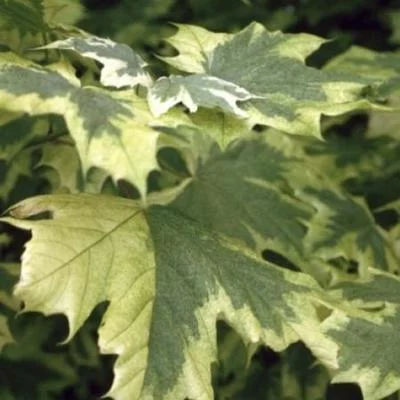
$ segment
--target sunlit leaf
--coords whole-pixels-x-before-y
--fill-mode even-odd
[[[179,56],[162,59],[177,68],[188,73],[203,73],[234,84],[261,98],[247,101],[245,107],[254,123],[263,124],[292,133],[320,136],[320,118],[322,114],[336,115],[356,109],[369,107],[369,103],[364,97],[365,89],[372,80],[354,75],[324,72],[304,65],[305,58],[317,50],[324,40],[315,36],[305,34],[291,35],[267,31],[262,25],[254,23],[243,30],[233,35],[216,34],[199,28],[179,25],[177,34],[167,40],[179,51]]]
[[[115,366],[115,378],[110,394],[118,399],[167,398],[213,398],[211,385],[210,364],[216,358],[216,341],[215,322],[221,317],[239,333],[246,343],[264,343],[279,351],[295,341],[302,340],[328,364],[335,365],[336,346],[318,332],[319,322],[315,307],[318,296],[318,286],[306,275],[282,270],[263,261],[240,243],[218,235],[180,213],[164,206],[152,206],[147,211],[141,210],[135,202],[123,199],[84,195],[66,195],[31,198],[10,210],[13,218],[3,219],[21,228],[32,230],[32,239],[27,246],[23,259],[21,279],[17,286],[16,295],[24,300],[26,310],[40,310],[46,314],[61,312],[67,316],[70,328],[69,337],[73,335],[99,302],[106,300],[111,301],[99,332],[99,344],[103,352],[117,353],[119,357]],[[33,216],[47,214],[50,218],[26,219]]]
[[[210,76],[200,74],[183,77],[171,75],[170,77],[163,77],[156,81],[149,91],[148,97],[150,108],[154,115],[159,116],[167,111],[176,104],[182,103],[188,108],[190,112],[196,112],[199,106],[209,108],[219,108],[226,112],[235,114],[242,117],[248,116],[246,112],[237,106],[237,101],[243,101],[258,96],[253,96],[246,90],[236,85],[224,80]]]
[[[75,51],[83,56],[91,58],[99,62],[103,65],[100,78],[101,83],[105,86],[110,86],[119,88],[125,86],[134,87],[139,84],[148,87],[151,83],[151,78],[145,70],[147,63],[128,46],[124,44],[119,44],[114,42],[109,39],[105,39],[94,36],[90,36],[86,38],[82,37],[71,38],[54,42],[41,48],[54,49],[71,50]]]

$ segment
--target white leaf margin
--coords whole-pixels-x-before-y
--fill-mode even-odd
[[[76,52],[85,57],[93,59],[97,61],[103,65],[100,77],[100,82],[105,86],[109,86],[118,88],[125,87],[133,87],[140,85],[147,87],[152,86],[152,79],[147,71],[144,69],[148,64],[126,44],[117,43],[107,38],[102,38],[95,36],[90,36],[85,38],[77,37],[72,37],[65,40],[59,40],[44,46],[36,48],[37,50],[46,49],[71,50]]]
[[[191,113],[196,112],[199,106],[207,108],[218,108],[242,118],[247,117],[247,112],[237,105],[237,101],[245,101],[254,98],[260,98],[260,97],[233,83],[216,77],[204,74],[197,74],[188,76],[172,75],[168,77],[160,77],[148,90],[147,98],[151,112],[157,117],[165,113],[174,106],[181,103],[188,108]]]

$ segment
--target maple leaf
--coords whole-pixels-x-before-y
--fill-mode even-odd
[[[377,83],[382,83],[388,79],[397,77],[400,71],[400,55],[396,52],[376,52],[372,50],[358,46],[352,46],[349,50],[329,61],[325,67],[326,70],[331,71],[342,71],[348,73],[355,73],[375,81]]]
[[[0,0],[0,20],[5,20],[10,25],[9,29],[17,28],[22,37],[29,33],[34,34],[43,33],[49,31],[51,27],[57,24],[73,24],[82,17],[84,8],[78,1],[56,0]]]
[[[251,133],[249,121],[245,118],[239,118],[232,114],[227,114],[218,110],[203,109],[199,109],[196,113],[190,114],[190,121],[196,125],[203,132],[213,139],[218,144],[221,149],[225,149],[233,141],[237,139],[251,137],[252,131]]]
[[[329,71],[341,71],[351,73],[357,73],[362,76],[375,82],[377,86],[376,94],[385,105],[386,103],[386,108],[382,106],[383,110],[374,110],[370,116],[368,136],[375,136],[384,134],[389,135],[399,140],[399,115],[398,111],[400,103],[400,52],[378,52],[357,46],[352,46],[349,50],[333,59],[326,65],[325,69]]]
[[[304,198],[309,200],[318,211],[309,223],[309,232],[305,240],[315,255],[332,259],[344,255],[350,260],[358,261],[360,275],[365,275],[370,267],[378,268],[384,271],[397,272],[399,267],[399,261],[394,251],[387,234],[375,222],[365,203],[361,200],[333,191],[328,188],[320,190],[311,188],[307,188],[304,193]]]
[[[82,55],[93,59],[103,64],[100,79],[101,83],[105,86],[110,86],[120,88],[125,86],[134,87],[139,84],[145,86],[149,86],[152,81],[149,75],[143,68],[148,64],[128,46],[124,44],[118,44],[109,39],[100,38],[95,36],[87,37],[74,37],[53,42],[39,49],[49,49],[72,50]]]
[[[51,142],[45,143],[41,146],[41,156],[39,162],[36,163],[35,168],[40,175],[46,177],[51,184],[53,193],[64,192],[74,193],[79,192],[83,184],[79,156],[72,142],[68,140],[68,136],[65,140],[55,140]]]
[[[304,60],[325,41],[313,35],[303,34],[290,35],[279,32],[268,32],[261,24],[253,23],[240,32],[230,35],[213,33],[198,27],[178,25],[178,32],[166,41],[180,51],[177,57],[165,57],[161,59],[180,70],[190,73],[207,74],[239,86],[260,99],[249,99],[243,105],[253,123],[263,124],[292,133],[320,136],[320,114],[337,115],[354,109],[370,107],[370,103],[364,98],[363,90],[374,81],[354,75],[347,75],[322,71],[304,65]]]
[[[373,217],[363,202],[350,197],[340,186],[335,184],[310,162],[286,154],[262,140],[242,141],[230,147],[223,153],[215,153],[201,166],[194,172],[194,178],[172,206],[204,224],[212,229],[240,239],[258,251],[271,250],[283,256],[298,268],[310,274],[319,281],[327,283],[331,274],[329,265],[330,261],[338,257],[345,257],[348,262],[355,261],[359,263],[359,273],[363,275],[370,266],[388,271],[396,271],[398,267],[398,259],[394,252],[387,234],[374,223]]]
[[[135,95],[130,91],[112,92],[93,87],[81,87],[70,70],[63,65],[59,65],[61,73],[31,64],[10,53],[0,59],[0,107],[15,112],[26,112],[32,115],[36,115],[52,113],[62,115],[65,119],[71,135],[75,142],[82,164],[85,173],[93,166],[105,169],[115,180],[125,179],[135,184],[142,195],[146,194],[146,181],[148,173],[152,170],[158,168],[155,155],[159,133],[134,118]]]
[[[117,194],[116,190],[109,180],[109,176],[104,170],[97,168],[90,168],[84,178],[82,174],[79,157],[75,147],[69,137],[62,140],[54,141],[41,145],[41,154],[40,159],[35,165],[35,172],[41,177],[45,178],[51,184],[52,193],[80,193],[78,192],[93,193]]]
[[[400,389],[400,374],[397,367],[400,357],[398,350],[397,333],[400,327],[399,310],[400,302],[399,289],[400,282],[397,277],[377,271],[371,270],[372,275],[369,279],[358,282],[344,282],[336,286],[333,291],[338,297],[347,299],[358,307],[360,312],[354,312],[349,315],[339,311],[335,312],[323,322],[324,331],[339,344],[339,351],[338,356],[339,368],[333,379],[334,382],[356,382],[361,386],[364,400],[371,400],[380,399]]]
[[[106,300],[110,302],[99,331],[99,345],[102,352],[118,354],[114,382],[109,394],[118,399],[175,399],[180,398],[213,399],[210,375],[210,365],[216,358],[216,321],[222,318],[238,332],[247,344],[266,344],[278,352],[297,340],[303,340],[326,364],[334,366],[336,362],[336,346],[318,332],[319,321],[316,309],[319,299],[319,288],[309,276],[281,269],[261,260],[258,256],[240,243],[219,235],[170,207],[154,205],[143,211],[134,201],[118,198],[87,195],[53,195],[28,199],[10,210],[12,217],[2,219],[20,228],[32,230],[32,239],[27,245],[23,258],[21,278],[14,293],[25,302],[25,310],[36,310],[48,314],[61,312],[67,316],[69,323],[69,339],[73,336],[97,304]]]
[[[0,0],[0,6],[1,18],[3,18],[18,28],[22,35],[29,33],[34,33],[43,32],[48,30],[48,26],[44,19],[43,0]]]
[[[259,96],[254,96],[246,90],[234,84],[215,77],[209,76],[201,74],[182,77],[173,75],[167,77],[163,77],[157,80],[154,85],[150,87],[148,94],[149,107],[155,116],[160,116],[175,105],[181,102],[188,108],[190,112],[196,112],[199,106],[210,108],[218,107],[224,111],[232,113],[242,117],[248,116],[246,112],[237,106],[236,102],[250,99]]]

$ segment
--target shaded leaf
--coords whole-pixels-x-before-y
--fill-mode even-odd
[[[311,218],[312,210],[307,204],[295,199],[292,194],[286,175],[290,169],[299,167],[293,159],[287,158],[280,152],[257,140],[239,143],[224,153],[216,154],[196,171],[195,177],[183,194],[172,205],[214,230],[237,237],[261,252],[266,248],[271,249],[282,254],[296,264],[302,266],[305,257],[303,243],[306,233],[305,221]],[[304,265],[309,264],[308,260]]]
[[[195,177],[173,206],[214,230],[239,238],[258,251],[270,250],[283,256],[298,268],[310,274],[322,283],[327,284],[331,278],[331,268],[326,264],[338,257],[345,257],[348,262],[354,260],[359,263],[359,273],[363,275],[370,266],[396,272],[398,266],[398,262],[387,234],[376,225],[372,216],[365,205],[349,196],[341,187],[335,184],[310,162],[285,155],[280,151],[260,140],[239,143],[221,154],[216,153],[202,166],[195,173]]]
[[[79,21],[83,17],[84,13],[84,7],[79,0],[43,0],[44,14],[44,19],[53,26],[59,24],[73,25]]]
[[[193,123],[200,128],[200,130],[209,136],[218,144],[221,149],[225,149],[230,143],[236,139],[241,139],[251,136],[251,132],[248,119],[243,118],[239,118],[231,114],[226,114],[217,110],[212,110],[200,109],[195,113],[191,114],[190,118]]]
[[[43,0],[0,0],[0,8],[1,18],[5,19],[20,30],[21,34],[43,32],[48,29],[47,23],[45,22],[44,17]]]
[[[248,399],[261,400],[289,399],[310,400],[321,400],[326,399],[325,392],[330,380],[328,370],[317,361],[308,350],[300,343],[296,343],[280,354],[275,363],[267,366],[261,351],[259,355],[252,363],[249,368],[247,374],[246,386],[232,398],[236,400]]]
[[[327,64],[324,69],[329,71],[340,71],[348,73],[355,73],[380,83],[388,79],[398,76],[400,69],[400,55],[394,52],[390,53],[376,52],[372,50],[358,46],[352,46],[351,48],[342,54],[336,57]]]
[[[67,137],[62,140],[55,140],[50,143],[46,143],[41,146],[41,157],[39,161],[35,166],[41,176],[45,176],[51,184],[53,193],[64,192],[74,193],[79,192],[83,185],[79,156],[72,142],[71,143]]]
[[[15,119],[5,124],[0,126],[0,198],[4,205],[8,204],[12,192],[17,186],[18,180],[22,177],[32,177],[34,174],[32,167],[34,160],[33,153],[35,149],[35,141],[44,137],[47,133],[49,126],[47,118],[41,117],[30,118],[26,115]]]
[[[340,194],[329,189],[316,190],[312,188],[307,188],[304,194],[306,199],[318,210],[314,218],[310,220],[307,241],[311,248],[313,253],[324,258],[336,258],[344,255],[350,260],[356,260],[359,264],[359,273],[363,275],[367,274],[367,268],[374,267],[384,271],[397,272],[399,267],[399,261],[394,252],[387,234],[375,224],[373,217],[363,201]]]
[[[1,96],[0,107],[16,112],[25,112],[35,115],[52,113],[64,116],[71,135],[75,142],[85,174],[91,166],[103,168],[116,180],[125,179],[135,184],[142,195],[146,194],[146,181],[148,173],[152,170],[157,168],[156,155],[156,146],[159,133],[151,128],[134,119],[134,104],[137,97],[130,91],[112,92],[92,87],[80,87],[76,79],[68,68],[60,69],[62,73],[32,65],[28,67],[25,62],[14,56],[10,56],[12,60],[17,60],[21,65],[0,60],[0,90]]]
[[[8,343],[12,343],[14,340],[9,328],[8,319],[13,316],[20,309],[20,301],[12,295],[12,291],[15,284],[17,283],[19,274],[19,265],[11,263],[2,263],[0,266],[0,354],[4,345]]]

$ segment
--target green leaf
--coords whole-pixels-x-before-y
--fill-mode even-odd
[[[65,119],[80,155],[83,169],[86,173],[93,166],[105,169],[115,180],[124,179],[135,184],[142,196],[146,196],[147,182],[147,177],[150,171],[158,168],[156,157],[157,141],[159,136],[159,132],[137,121],[134,117],[134,108],[133,101],[135,97],[130,91],[124,92],[110,92],[95,88],[84,88],[73,93],[71,97],[72,103],[65,113]]]
[[[308,350],[300,343],[296,343],[283,352],[279,354],[279,360],[272,365],[266,366],[262,356],[252,362],[247,372],[246,387],[232,397],[235,400],[249,399],[258,400],[292,399],[301,400],[321,400],[326,399],[325,393],[330,380],[328,370],[317,361]]]
[[[400,73],[400,57],[398,53],[392,52],[390,53],[376,52],[372,50],[358,46],[352,46],[349,50],[331,60],[325,67],[324,69],[330,71],[340,71],[353,74],[358,74],[375,81],[377,83],[381,83],[389,78],[394,78]]]
[[[35,166],[35,167],[40,175],[46,177],[51,184],[53,193],[60,192],[64,192],[75,193],[81,191],[82,181],[79,156],[73,143],[69,142],[67,137],[62,140],[55,140],[50,143],[46,143],[41,146],[41,152],[42,152],[40,160]]]
[[[92,166],[105,169],[115,180],[125,179],[135,184],[142,195],[146,195],[146,180],[150,170],[157,169],[156,154],[158,132],[134,119],[135,102],[140,104],[141,100],[130,91],[113,92],[91,87],[81,88],[69,68],[62,63],[52,67],[59,72],[29,64],[13,55],[6,55],[20,64],[0,59],[0,107],[15,112],[27,112],[33,115],[53,113],[63,115],[71,135],[75,142],[85,174]]]
[[[47,32],[54,26],[58,24],[66,24],[70,25],[76,22],[82,17],[84,9],[78,0],[0,0],[0,22],[5,20],[8,24],[8,29],[17,28],[21,36],[25,36],[29,33],[35,35],[39,33],[43,34]]]
[[[387,101],[389,106],[392,107],[391,112],[374,111],[371,116],[369,124],[369,136],[389,135],[398,140],[400,136],[399,132],[399,115],[398,110],[400,103],[400,52],[377,52],[356,46],[352,46],[348,51],[332,60],[325,68],[332,71],[347,71],[353,73],[357,73],[380,84],[379,93],[381,100]]]
[[[400,12],[396,9],[391,9],[387,11],[386,17],[389,18],[392,31],[391,38],[391,42],[392,40],[396,44],[400,42]]]
[[[44,177],[51,185],[51,193],[80,193],[78,192],[93,193],[118,194],[114,186],[108,181],[109,176],[104,170],[96,168],[90,168],[85,177],[82,176],[79,157],[75,147],[69,138],[64,138],[60,140],[55,140],[50,143],[46,143],[41,146],[41,157],[39,161],[35,166],[35,171],[40,177]]]
[[[46,22],[54,26],[54,25],[61,24],[72,25],[76,23],[83,17],[84,13],[84,7],[79,0],[43,0],[44,14],[44,18]]]
[[[324,330],[339,344],[339,369],[334,378],[334,382],[356,382],[361,386],[364,400],[372,400],[381,399],[400,389],[400,375],[398,366],[400,355],[398,351],[398,339],[396,334],[400,327],[399,312],[400,298],[399,294],[400,282],[397,277],[375,271],[372,277],[367,281],[342,283],[335,288],[335,293],[340,297],[344,297],[355,304],[361,311],[352,315],[345,315],[340,312],[335,312],[323,322]]]
[[[247,116],[246,112],[237,106],[237,101],[242,101],[257,97],[252,95],[246,90],[236,85],[218,78],[201,74],[183,77],[172,75],[168,77],[163,77],[157,80],[153,86],[149,89],[148,98],[150,108],[154,115],[159,116],[164,113],[177,104],[181,103],[187,107],[191,113],[196,112],[199,106],[209,108],[213,108],[217,107],[226,112],[235,114],[241,117]]]
[[[11,120],[10,122],[0,126],[0,198],[3,202],[3,206],[9,202],[11,194],[17,186],[18,180],[22,177],[32,177],[34,174],[32,170],[33,160],[33,153],[35,149],[35,141],[45,136],[49,128],[48,118],[42,117],[31,118],[26,115]],[[19,196],[18,200],[22,199]]]
[[[392,169],[397,157],[398,149],[398,143],[388,137],[383,136],[377,137],[360,137],[356,136],[348,138],[337,136],[328,137],[326,142],[318,141],[313,141],[303,144],[304,150],[311,159],[327,174],[336,182],[341,184],[351,178],[358,179],[367,176],[376,178]]]
[[[297,168],[296,163],[271,147],[259,141],[248,141],[239,143],[223,153],[217,153],[195,172],[195,178],[179,198],[174,202],[173,206],[212,229],[228,235],[233,235],[259,251],[269,248],[284,255],[294,263],[302,265],[304,260],[304,250],[302,244],[306,234],[306,227],[305,222],[312,217],[312,210],[307,204],[297,200],[290,194],[290,187],[285,175],[290,168]]]
[[[45,32],[48,28],[47,24],[44,19],[43,0],[0,0],[0,9],[1,17],[19,29],[22,35],[29,33]]]
[[[245,104],[252,122],[266,125],[292,133],[320,136],[320,114],[337,115],[354,109],[369,107],[370,103],[364,97],[363,91],[372,80],[360,78],[356,75],[344,75],[321,71],[304,65],[304,59],[316,50],[325,40],[314,36],[305,34],[290,35],[279,32],[268,32],[262,25],[254,23],[243,30],[233,35],[216,34],[208,31],[190,26],[178,26],[178,32],[168,40],[180,53],[177,57],[163,58],[164,61],[185,72],[207,74],[239,86],[261,99],[248,100]]]
[[[214,140],[218,144],[221,149],[225,149],[230,143],[236,139],[251,137],[251,132],[249,122],[246,118],[239,118],[231,114],[226,114],[220,111],[216,110],[199,109],[197,112],[190,115],[190,120],[203,132]]]
[[[237,333],[220,322],[217,326],[218,338],[218,364],[214,366],[214,384],[215,398],[221,399],[244,400],[242,399],[261,400],[292,399],[305,400],[323,400],[330,380],[328,370],[316,360],[307,348],[299,341],[278,354],[268,348],[262,347],[258,349],[252,349],[251,355]]]
[[[308,199],[317,211],[314,218],[310,220],[308,234],[305,241],[315,255],[325,259],[332,259],[343,256],[350,260],[356,261],[359,265],[359,272],[362,276],[367,274],[368,268],[373,267],[385,271],[394,272],[398,271],[399,261],[394,251],[387,233],[377,226],[372,216],[363,200],[350,197],[328,189],[317,190],[312,188],[307,188],[304,193],[304,199]]]
[[[110,86],[119,88],[127,86],[134,87],[139,84],[147,87],[151,85],[151,78],[143,68],[148,64],[128,46],[124,44],[119,44],[114,42],[109,39],[100,38],[95,36],[90,36],[85,38],[77,37],[72,37],[65,40],[60,40],[49,44],[39,49],[51,49],[72,50],[85,57],[88,57],[99,62],[103,65],[100,78],[101,83],[105,86]]]
[[[8,319],[15,341],[5,347],[0,356],[0,399],[37,399],[50,400],[67,396],[78,399],[86,399],[104,393],[110,385],[111,365],[109,356],[100,356],[97,345],[97,331],[101,316],[105,311],[104,303],[96,309],[71,341],[65,345],[60,345],[59,341],[64,338],[68,328],[65,316],[58,315],[47,317],[40,313],[23,313]]]
[[[71,364],[67,354],[59,347],[51,352],[50,348],[56,345],[49,346],[49,342],[54,341],[54,337],[60,337],[55,322],[57,317],[45,318],[39,314],[30,313],[22,315],[10,319],[10,324],[15,338],[15,342],[5,347],[0,357],[0,394],[1,398],[9,399],[37,398],[49,400],[53,398],[54,392],[60,391],[78,382],[78,374]],[[61,317],[58,316],[58,323]]]
[[[164,40],[179,51],[179,55],[174,57],[162,57],[163,60],[179,70],[195,74],[196,73],[200,74],[205,72],[205,66],[208,62],[209,56],[217,46],[222,44],[232,36],[225,33],[212,33],[206,29],[198,26],[181,24],[174,24],[178,29],[177,33],[171,37]]]
[[[99,332],[99,343],[102,353],[117,353],[119,357],[115,365],[115,379],[109,394],[118,399],[142,399],[213,398],[210,375],[210,364],[216,359],[216,320],[222,318],[239,333],[247,344],[267,344],[278,352],[297,340],[302,340],[329,365],[335,366],[336,346],[318,333],[319,320],[316,309],[319,288],[310,277],[277,268],[263,261],[240,243],[214,233],[193,220],[168,207],[153,206],[144,212],[132,201],[118,198],[84,195],[61,195],[32,198],[11,209],[12,217],[3,220],[21,228],[32,230],[32,239],[27,245],[23,258],[22,275],[15,292],[24,301],[26,310],[39,310],[47,314],[60,312],[68,316],[70,339],[98,303],[106,300],[110,302]]]
[[[17,283],[19,274],[19,265],[11,263],[1,263],[0,266],[0,352],[5,344],[12,343],[14,339],[10,331],[8,323],[8,319],[18,311],[20,306],[20,301],[12,295],[12,291],[15,284]]]

